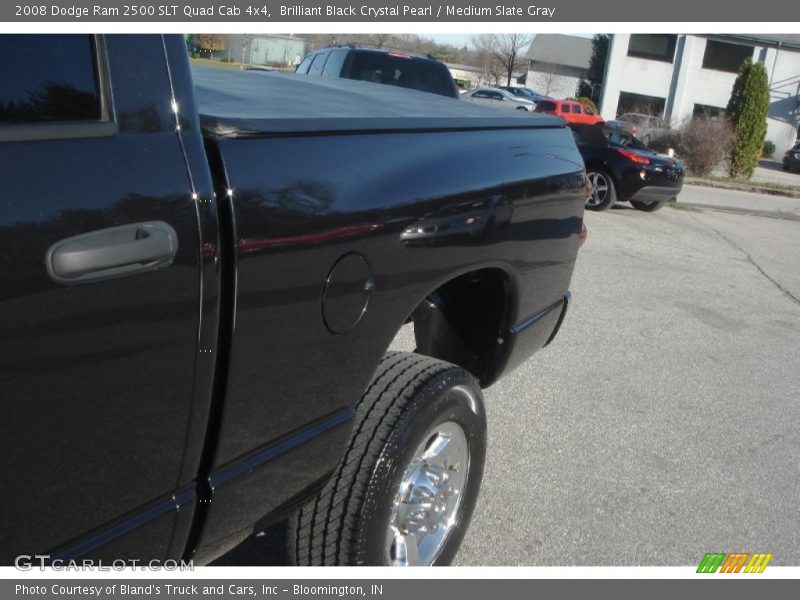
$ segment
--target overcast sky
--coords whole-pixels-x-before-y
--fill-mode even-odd
[[[433,38],[438,43],[451,45],[460,48],[466,46],[471,47],[471,39],[474,34],[422,34],[423,36]],[[594,34],[571,34],[577,37],[591,38]]]

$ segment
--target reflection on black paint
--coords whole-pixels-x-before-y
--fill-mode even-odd
[[[80,90],[68,83],[52,81],[44,81],[38,89],[27,91],[27,99],[20,101],[10,100],[5,102],[0,99],[0,122],[25,123],[65,121],[88,121],[101,119],[99,99],[96,94]]]
[[[141,108],[137,110],[121,111],[119,115],[119,128],[121,132],[136,133],[156,133],[166,129],[169,125],[153,104]]]
[[[509,224],[513,211],[513,202],[503,194],[493,194],[483,199],[478,199],[454,204],[428,214],[405,228],[401,234],[400,238],[406,246],[423,246],[489,243],[490,234],[496,229]]]

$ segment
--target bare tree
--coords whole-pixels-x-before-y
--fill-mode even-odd
[[[531,87],[535,87],[539,91],[546,96],[554,95],[561,96],[565,94],[559,85],[562,73],[560,66],[550,63],[545,63],[537,62],[530,65],[534,76],[526,83]]]
[[[243,70],[245,63],[246,52],[248,49],[251,42],[252,34],[245,34],[241,36],[241,50],[240,65]]]
[[[310,45],[309,50],[311,51],[334,45],[341,43],[341,34],[304,34],[303,38],[307,40]]]
[[[382,48],[387,41],[391,39],[391,34],[385,33],[376,33],[369,36],[371,44],[378,48]]]
[[[533,37],[529,35],[514,33],[505,34],[493,35],[495,39],[494,52],[496,59],[502,64],[506,78],[506,85],[511,85],[512,74],[524,63],[522,53],[531,44]]]
[[[538,81],[543,82],[544,84],[542,93],[546,96],[549,96],[553,90],[553,85],[557,79],[557,73],[552,69],[548,69],[542,73]]]
[[[493,34],[481,34],[472,36],[471,41],[474,48],[474,56],[478,66],[482,69],[482,78],[494,85],[498,85],[504,72],[504,67],[497,57],[497,36]]]
[[[399,49],[410,51],[415,51],[419,48],[421,43],[420,36],[416,34],[398,34],[393,37],[392,43]]]

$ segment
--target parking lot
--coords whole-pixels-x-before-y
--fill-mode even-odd
[[[580,254],[573,280],[573,306],[555,343],[485,393],[491,431],[486,472],[477,511],[456,563],[466,565],[696,565],[706,551],[774,552],[773,565],[800,564],[800,220],[800,200],[687,186],[680,201],[704,206],[702,213],[668,208],[648,215],[623,204],[607,212],[586,214],[589,239]]]

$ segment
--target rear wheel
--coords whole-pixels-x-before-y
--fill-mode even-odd
[[[650,203],[647,203],[635,200],[630,200],[631,205],[636,209],[642,211],[648,212],[652,212],[656,211],[660,209],[665,205],[667,201],[663,200]]]
[[[469,523],[477,498],[484,465],[486,425],[480,388],[472,376],[458,366],[415,354],[394,352],[384,357],[371,384],[357,407],[356,421],[348,450],[328,483],[318,497],[301,508],[291,521],[289,533],[289,556],[299,565],[446,565],[453,559]]]
[[[591,193],[586,201],[585,208],[597,211],[609,209],[616,201],[616,190],[612,178],[605,170],[587,170],[587,177],[591,186]]]

